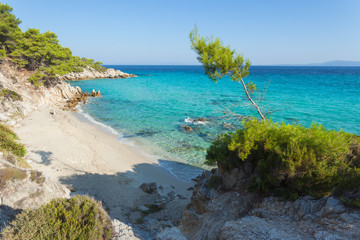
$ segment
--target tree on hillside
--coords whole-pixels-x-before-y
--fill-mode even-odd
[[[53,65],[61,61],[68,60],[73,56],[69,48],[63,48],[58,42],[56,34],[48,31],[44,33],[42,33],[37,29],[30,28],[24,33],[22,38],[17,41],[17,47],[11,54],[11,56],[18,65],[22,67],[26,67],[30,70],[34,70],[40,67]]]
[[[16,42],[14,41],[20,37],[22,32],[18,25],[22,22],[11,13],[13,9],[8,5],[6,4],[1,4],[0,2],[0,48],[7,53],[8,53],[13,50],[14,47]]]
[[[96,62],[92,59],[81,58],[73,55],[70,49],[61,46],[56,34],[48,31],[42,34],[38,29],[31,28],[24,32],[19,28],[20,20],[11,13],[13,9],[9,5],[0,3],[0,60],[6,59],[14,63],[19,67],[34,71],[34,74],[28,79],[32,84],[38,87],[44,84],[49,85],[56,84],[58,77],[71,72],[82,72],[87,67],[91,67],[99,71],[106,71],[105,67],[101,66],[102,62]]]
[[[212,38],[204,38],[198,35],[197,28],[191,31],[190,37],[192,48],[198,55],[198,59],[202,64],[204,68],[207,75],[215,82],[223,77],[228,76],[234,81],[241,83],[242,86],[248,99],[257,111],[262,120],[265,120],[265,117],[260,107],[254,101],[251,96],[254,91],[256,91],[256,85],[250,81],[246,85],[243,79],[249,74],[249,68],[251,64],[248,59],[244,59],[242,55],[237,53],[228,46],[224,46],[219,38],[214,39]]]

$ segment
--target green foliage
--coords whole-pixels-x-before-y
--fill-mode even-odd
[[[46,83],[51,82],[56,79],[59,74],[61,76],[71,72],[82,72],[85,67],[89,66],[99,71],[106,71],[105,67],[101,66],[102,62],[96,62],[91,59],[81,58],[74,56],[69,48],[65,48],[60,45],[56,34],[48,31],[42,34],[38,29],[31,28],[24,32],[22,32],[18,25],[22,22],[12,14],[12,8],[5,4],[0,4],[0,59],[5,58],[6,55],[10,57],[12,62],[23,68],[26,68],[30,70],[37,70],[29,80],[33,84],[38,87]]]
[[[70,199],[57,199],[37,209],[33,210],[28,209],[17,215],[15,220],[8,227],[3,230],[2,235],[3,239],[10,239],[14,240],[19,239],[67,239],[71,240],[78,239],[110,239],[112,234],[112,227],[110,219],[106,212],[103,209],[100,203],[86,196],[76,196]]]
[[[47,76],[40,71],[39,70],[35,72],[32,76],[28,78],[29,82],[31,82],[35,87],[39,87],[43,85],[46,80],[46,78]]]
[[[6,126],[2,124],[0,124],[0,151],[5,152],[9,152],[18,157],[24,157],[26,154],[26,150],[23,144],[17,142],[18,138],[17,135]]]
[[[246,85],[243,79],[244,78],[249,75],[249,69],[251,64],[249,59],[244,60],[243,55],[239,54],[229,46],[225,46],[218,37],[214,40],[213,38],[208,38],[206,39],[198,35],[196,26],[195,29],[190,33],[190,37],[192,48],[198,55],[198,59],[202,64],[204,68],[207,75],[215,82],[220,79],[226,76],[230,77],[232,81],[236,81],[242,84],[244,90],[248,99],[257,111],[261,119],[265,120],[265,118],[260,107],[255,103],[251,97],[251,95],[257,89],[255,83],[250,82]]]
[[[4,49],[0,49],[0,59],[2,59],[6,58],[6,51]]]
[[[219,38],[214,39],[212,38],[205,39],[198,35],[196,27],[190,34],[190,38],[193,50],[198,54],[198,60],[202,63],[207,75],[215,82],[219,79],[225,76],[229,75],[233,81],[240,81],[241,78],[248,76],[249,72],[250,62],[248,59],[244,60],[243,56],[237,53],[228,46],[224,46]]]
[[[20,100],[21,102],[22,98],[19,94],[14,91],[7,89],[1,89],[0,92],[0,97],[5,97],[14,101]]]
[[[16,44],[16,40],[21,36],[21,31],[18,25],[22,22],[11,13],[13,9],[8,5],[6,4],[1,4],[0,2],[0,49],[1,49],[6,52],[5,53],[10,51],[14,48]]]
[[[360,146],[360,137],[342,131],[338,132],[329,130],[318,124],[313,124],[309,129],[299,125],[276,124],[268,120],[259,122],[253,118],[243,123],[243,128],[233,133],[220,136],[211,146],[208,151],[206,163],[210,165],[217,163],[224,169],[229,171],[234,168],[242,168],[246,162],[251,164],[253,170],[247,175],[252,181],[251,187],[253,190],[280,195],[286,198],[295,198],[306,195],[320,197],[331,194],[337,186],[347,185],[352,189],[360,186],[360,172],[357,168],[360,164],[360,151],[353,150]]]

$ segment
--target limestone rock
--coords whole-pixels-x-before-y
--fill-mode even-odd
[[[209,180],[214,176],[219,177],[219,171],[211,173],[207,172],[195,179],[196,183],[191,199],[191,206],[185,210],[181,219],[179,228],[184,236],[191,240],[204,239],[285,239],[359,239],[360,233],[360,211],[355,209],[349,209],[345,208],[341,201],[333,197],[325,197],[321,199],[316,199],[312,197],[303,197],[299,198],[295,201],[285,201],[275,197],[265,197],[254,193],[250,193],[243,187],[239,184],[246,175],[245,169],[222,173],[223,184],[220,188],[214,189],[209,188]]]
[[[132,74],[125,73],[119,70],[116,70],[112,68],[105,69],[107,70],[103,72],[100,72],[88,66],[82,71],[84,72],[77,72],[69,73],[63,76],[59,76],[60,81],[61,80],[85,80],[90,79],[111,78],[123,78],[136,77],[136,75]]]
[[[125,224],[116,219],[115,218],[112,222],[114,229],[114,235],[112,238],[112,240],[140,240],[134,234],[132,227]]]
[[[156,239],[159,240],[187,240],[180,232],[178,228],[174,227],[170,227],[172,228],[166,228],[160,233],[156,236]]]
[[[48,178],[46,178],[44,182],[40,184],[35,181],[31,181],[29,177],[23,180],[7,181],[5,186],[1,189],[0,196],[0,205],[4,205],[15,209],[36,208],[43,204],[48,202],[53,199],[62,197],[65,198],[70,198],[70,191],[65,187],[59,183],[55,182]]]

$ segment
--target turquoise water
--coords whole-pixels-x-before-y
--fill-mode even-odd
[[[110,126],[118,132],[120,140],[138,146],[148,154],[157,156],[161,159],[167,159],[198,166],[202,166],[209,143],[221,132],[228,131],[227,123],[235,120],[225,119],[222,110],[226,107],[239,114],[257,116],[255,111],[249,106],[244,93],[239,84],[228,79],[222,79],[216,84],[207,78],[201,66],[107,66],[127,72],[137,74],[138,78],[118,79],[105,79],[71,82],[72,86],[79,86],[85,91],[100,90],[104,97],[91,99],[88,104],[82,106],[82,110],[96,120]],[[251,66],[250,75],[245,80],[250,80],[257,84],[260,89],[266,89],[266,94],[261,106],[274,111],[270,116],[273,121],[292,123],[296,122],[308,126],[313,122],[321,123],[329,129],[342,130],[356,134],[360,134],[360,67],[273,67]],[[195,123],[191,120],[201,117],[205,117],[206,124]],[[195,131],[189,132],[183,130],[183,125],[189,125]]]

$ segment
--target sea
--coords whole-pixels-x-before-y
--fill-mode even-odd
[[[206,152],[212,141],[220,134],[231,131],[241,126],[241,119],[245,116],[259,117],[257,113],[249,103],[240,83],[231,81],[227,76],[216,83],[209,79],[201,66],[164,66],[106,65],[109,67],[137,75],[139,77],[123,79],[101,79],[69,82],[72,86],[80,86],[84,91],[101,90],[102,98],[91,98],[88,103],[79,107],[79,111],[89,120],[106,128],[118,137],[119,141],[129,145],[149,158],[156,159],[162,166],[181,179],[187,180],[192,178],[205,168],[204,163],[206,156]],[[243,79],[246,83],[250,81],[256,84],[257,89],[252,95],[272,121],[299,124],[309,127],[314,123],[322,124],[328,129],[341,130],[355,134],[360,134],[360,67],[270,66],[251,66],[249,76]],[[185,126],[190,127],[192,131],[185,131]]]

